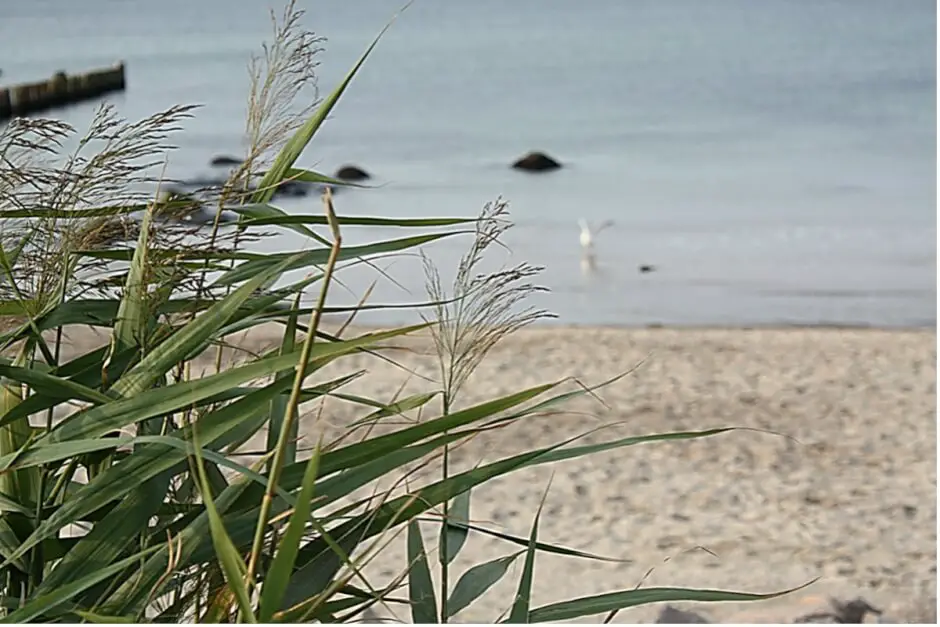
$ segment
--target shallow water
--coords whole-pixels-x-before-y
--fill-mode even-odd
[[[580,6],[559,0],[444,2],[418,0],[397,20],[300,164],[327,172],[351,161],[374,173],[377,189],[345,191],[335,199],[340,214],[406,216],[475,215],[487,200],[506,197],[517,225],[506,237],[515,257],[547,266],[542,280],[553,292],[536,300],[571,324],[807,324],[934,325],[936,320],[936,3],[920,0],[892,3],[881,0],[764,0],[595,0]],[[34,0],[0,3],[3,85],[50,76],[55,70],[82,71],[124,59],[128,69],[128,91],[109,98],[132,120],[179,102],[205,105],[177,138],[169,174],[180,177],[209,175],[212,155],[241,151],[249,55],[271,34],[265,3],[244,1]],[[322,58],[321,87],[333,87],[400,4],[389,0],[306,2],[306,24],[328,38]],[[412,302],[424,299],[421,265],[413,256],[385,264],[398,284],[382,279],[372,294],[375,302]],[[597,268],[586,274],[580,264],[577,219],[611,220],[615,225],[597,237]],[[508,163],[531,148],[545,150],[565,163],[565,169],[542,176],[510,171]],[[354,303],[375,275],[354,267],[341,273],[350,291],[335,291],[336,302]],[[467,243],[451,240],[427,249],[444,268],[452,267]],[[96,105],[90,102],[55,113],[80,128],[86,126]],[[283,202],[289,211],[320,210],[316,198]],[[351,243],[391,234],[378,228],[347,234]],[[301,244],[286,235],[264,245],[281,251]],[[370,318],[378,322],[411,319],[399,310]],[[638,273],[640,263],[657,266],[653,273]]]

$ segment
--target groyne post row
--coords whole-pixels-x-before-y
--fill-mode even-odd
[[[72,104],[95,98],[107,93],[125,90],[125,66],[123,62],[114,66],[85,73],[70,75],[60,71],[46,81],[16,85],[8,87],[0,87],[0,120],[33,113],[60,106]]]

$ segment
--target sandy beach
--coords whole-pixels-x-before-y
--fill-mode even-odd
[[[859,596],[885,611],[885,621],[935,621],[936,577],[936,333],[931,330],[895,331],[805,328],[768,330],[561,328],[526,329],[497,346],[469,380],[458,401],[463,407],[568,376],[591,386],[634,367],[633,373],[597,392],[601,400],[584,397],[564,405],[566,410],[478,436],[454,452],[454,468],[460,469],[559,441],[608,424],[582,441],[598,442],[628,435],[730,426],[754,428],[691,441],[647,444],[520,471],[473,490],[471,517],[475,523],[524,537],[550,480],[540,527],[540,540],[628,561],[613,563],[547,555],[538,556],[533,605],[643,586],[685,586],[771,593],[821,578],[809,588],[781,599],[753,604],[703,604],[693,608],[714,621],[785,622],[824,606],[830,594],[845,600]],[[389,353],[397,365],[365,354],[343,358],[316,375],[321,380],[362,369],[369,372],[343,390],[382,400],[437,387],[437,364],[427,337],[398,342],[408,348]],[[521,557],[501,582],[457,617],[457,622],[494,622],[507,610],[522,568]],[[325,433],[328,440],[366,412],[360,407],[331,398],[317,415],[305,416],[304,436]],[[454,580],[469,566],[514,552],[516,546],[472,534],[454,565]],[[392,579],[406,566],[402,533],[366,568],[376,587]],[[653,622],[661,606],[647,606],[622,612],[612,622]],[[257,333],[236,340],[257,349],[275,338]],[[400,605],[376,611],[407,622],[411,617]],[[433,466],[413,478],[414,486],[437,476]],[[436,550],[436,531],[428,524],[426,544]]]

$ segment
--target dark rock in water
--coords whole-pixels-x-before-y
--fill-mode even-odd
[[[193,191],[202,190],[221,189],[224,185],[226,181],[225,179],[211,177],[213,178],[196,178],[180,181],[176,184],[175,188]]]
[[[641,273],[650,273],[654,271],[655,271],[656,267],[652,265],[647,264],[643,264],[638,267],[638,271]]]
[[[215,220],[216,209],[207,208],[205,202],[194,195],[175,188],[171,187],[161,192],[158,202],[170,205],[163,207],[159,215],[164,219],[197,224],[213,224]],[[236,221],[236,217],[230,212],[224,210],[219,216],[219,223],[224,224]]]
[[[561,168],[561,164],[557,161],[541,152],[530,152],[517,160],[512,164],[512,168],[532,172],[540,172],[553,170]]]
[[[182,194],[188,194],[202,201],[217,200],[227,181],[223,178],[213,177],[198,177],[176,182],[173,186],[164,188]],[[302,198],[311,194],[322,193],[324,185],[295,180],[285,180],[275,187],[273,198]],[[227,202],[233,203],[237,202],[242,192],[241,187],[228,189]],[[257,180],[248,186],[247,193],[256,191]]]
[[[299,197],[306,197],[311,189],[311,184],[298,181],[285,181],[277,186],[274,196]]]
[[[700,615],[693,612],[683,611],[667,605],[660,613],[656,621],[657,624],[707,624],[711,622]]]
[[[212,158],[210,165],[214,167],[231,166],[238,166],[242,164],[244,160],[226,155],[220,155]]]
[[[869,613],[880,616],[883,611],[872,606],[862,598],[858,598],[851,601],[844,603],[836,599],[830,599],[831,612],[819,612],[802,616],[796,619],[793,623],[825,623],[848,624],[860,624],[865,622],[865,618]]]
[[[162,189],[156,201],[160,203],[173,203],[180,206],[184,210],[189,210],[201,206],[201,201],[194,195],[178,187],[170,186]]]
[[[182,186],[163,184],[160,188],[157,198],[158,203],[176,199],[191,199],[195,201],[193,197],[184,190]]]
[[[199,209],[182,218],[182,221],[202,225],[211,225],[215,222],[216,216],[215,211],[211,211],[201,206]],[[219,224],[230,224],[237,221],[237,217],[229,211],[222,211],[218,218]]]
[[[344,165],[337,170],[334,177],[345,181],[355,182],[367,180],[371,177],[365,170],[353,165]]]

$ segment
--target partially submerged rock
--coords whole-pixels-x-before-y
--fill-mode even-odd
[[[210,165],[214,167],[235,166],[243,165],[243,160],[238,158],[227,155],[217,155],[210,160]]]
[[[543,153],[533,151],[516,160],[512,165],[512,168],[532,172],[540,172],[549,171],[561,168],[561,163]]]
[[[194,178],[180,181],[175,184],[175,189],[182,193],[188,194],[198,198],[216,198],[222,191],[226,183],[226,179],[206,177],[207,178]],[[289,179],[276,186],[274,193],[274,198],[283,197],[304,197],[313,191],[321,191],[323,186]],[[229,193],[233,201],[240,192],[236,189],[229,189]],[[248,194],[256,190],[256,183],[248,187]]]
[[[169,187],[162,190],[157,198],[157,202],[161,205],[158,214],[159,216],[171,219],[184,219],[190,214],[201,209],[202,205],[201,201],[193,195],[175,187]]]
[[[310,190],[311,184],[301,181],[285,180],[277,186],[275,193],[275,197],[279,196],[294,197],[306,197]]]
[[[175,188],[168,188],[161,193],[157,200],[162,205],[158,215],[164,219],[197,224],[211,224],[215,222],[216,216],[216,209],[206,207],[206,203],[195,196]],[[235,216],[224,210],[218,218],[220,224],[235,222]]]
[[[334,178],[346,181],[357,182],[367,180],[371,177],[369,173],[357,166],[348,164],[339,168],[334,175]]]

